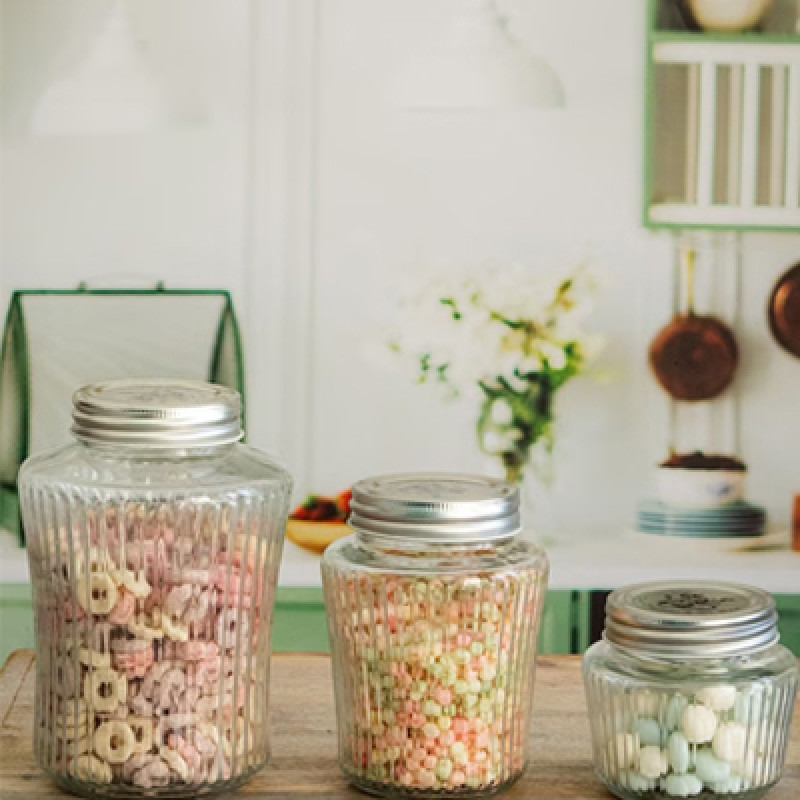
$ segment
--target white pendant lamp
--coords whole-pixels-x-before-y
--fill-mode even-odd
[[[142,48],[136,40],[124,0],[116,0],[102,29],[90,46],[87,55],[72,72],[57,80],[47,88],[33,112],[32,131],[35,135],[114,135],[143,133],[163,129],[168,123],[164,95],[149,66]]]
[[[415,55],[400,71],[394,88],[396,104],[408,109],[474,110],[516,107],[559,108],[564,106],[565,96],[563,86],[558,76],[548,63],[531,53],[509,32],[506,19],[501,15],[494,0],[458,0],[459,11],[450,22],[437,48]]]

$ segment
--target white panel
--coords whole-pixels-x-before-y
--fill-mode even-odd
[[[785,97],[786,85],[786,68],[781,65],[772,68],[772,96],[771,100],[772,114],[770,133],[770,165],[769,188],[770,204],[774,206],[783,205],[784,193],[785,161],[784,153],[785,119],[786,101]]]
[[[741,190],[741,156],[742,134],[742,86],[743,68],[739,65],[731,65],[730,70],[729,120],[728,171],[727,183],[728,189],[728,203],[733,204],[738,204]]]
[[[800,64],[794,64],[789,69],[787,119],[786,168],[786,206],[791,209],[797,208],[800,204]]]
[[[796,63],[798,59],[797,45],[792,44],[746,42],[667,42],[654,44],[653,55],[655,61],[661,63],[698,63],[705,62],[723,64],[785,64]]]
[[[701,66],[699,140],[697,172],[697,204],[702,207],[709,207],[712,203],[714,168],[715,123],[717,107],[716,94],[716,64],[704,63]]]
[[[683,204],[666,204],[655,204],[650,207],[650,217],[657,222],[688,225],[751,226],[780,227],[790,228],[800,226],[800,210],[787,208],[762,206],[749,208],[734,206],[717,205],[706,208]]]
[[[700,126],[699,116],[701,87],[699,73],[701,67],[697,64],[689,64],[687,70],[687,90],[686,161],[686,202],[693,205],[698,202],[699,188],[698,174]]]
[[[250,349],[254,375],[251,391],[254,440],[285,460],[298,484],[308,487],[311,406],[313,386],[315,320],[313,311],[316,259],[317,148],[318,124],[318,0],[251,0],[253,47],[252,75],[251,164],[252,181],[247,235],[251,244],[248,262]]]
[[[751,208],[755,205],[756,197],[758,157],[759,103],[760,77],[760,68],[757,64],[749,63],[745,65],[744,74],[743,125],[741,162],[742,179],[741,184],[741,205],[745,208]]]

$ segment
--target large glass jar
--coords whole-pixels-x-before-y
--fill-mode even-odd
[[[323,556],[322,571],[332,652],[340,765],[348,780],[368,792],[389,796],[485,795],[515,782],[526,766],[537,635],[548,575],[548,560],[542,551],[520,538],[518,487],[489,478],[444,474],[387,475],[355,484],[349,522],[356,534],[333,543]]]
[[[36,646],[35,755],[40,765],[63,787],[76,793],[106,797],[187,797],[234,788],[263,766],[268,757],[267,716],[271,616],[291,484],[288,474],[268,457],[241,443],[240,402],[237,392],[204,383],[141,380],[109,382],[83,388],[74,394],[74,444],[30,458],[21,469],[19,482],[35,606]]]
[[[762,796],[779,780],[784,764],[798,680],[797,660],[778,641],[776,607],[770,595],[760,589],[729,583],[678,581],[635,585],[612,592],[607,602],[604,640],[593,645],[585,655],[583,667],[592,738],[596,775],[620,798],[722,797],[749,800]]]

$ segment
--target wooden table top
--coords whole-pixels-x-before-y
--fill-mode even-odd
[[[277,654],[272,659],[271,720],[272,757],[267,767],[236,793],[225,796],[253,798],[329,798],[333,800],[367,797],[346,784],[336,764],[336,739],[329,657],[322,655]],[[523,778],[501,797],[549,800],[609,800],[611,796],[592,774],[589,729],[580,671],[580,656],[547,656],[538,659],[533,732],[531,746],[532,764]],[[0,800],[36,800],[40,798],[67,796],[38,769],[32,754],[32,734],[34,683],[34,656],[32,651],[13,652],[0,674]],[[800,796],[800,702],[795,709],[785,773],[780,783],[769,795],[769,800],[798,800]]]

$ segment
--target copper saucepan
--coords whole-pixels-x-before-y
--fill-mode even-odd
[[[789,353],[800,358],[800,261],[785,273],[777,282],[771,295],[768,308],[768,317],[771,330],[778,343]]]
[[[731,329],[718,318],[711,315],[697,315],[694,310],[694,276],[695,254],[690,248],[685,254],[685,264],[688,300],[686,313],[677,312],[670,323],[656,336],[649,349],[649,362],[655,376],[660,385],[676,400],[694,402],[712,399],[722,393],[732,382],[739,360],[737,343]]]

